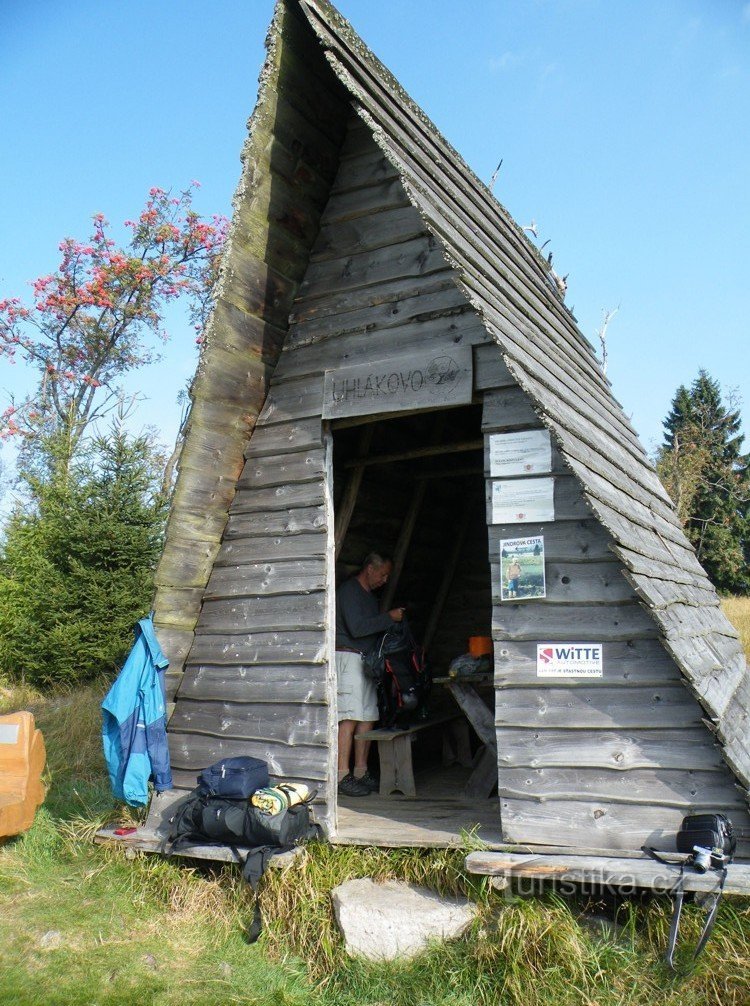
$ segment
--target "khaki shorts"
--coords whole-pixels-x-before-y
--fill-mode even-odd
[[[375,683],[366,677],[363,670],[363,662],[361,654],[353,652],[336,652],[337,689],[338,701],[338,721],[349,720],[364,722],[376,722],[379,717],[377,698],[377,691]]]

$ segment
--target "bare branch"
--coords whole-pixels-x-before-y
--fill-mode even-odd
[[[616,308],[602,311],[602,323],[597,333],[601,348],[601,358],[602,372],[606,375],[607,371],[608,357],[607,340],[607,331],[609,324],[620,309],[619,303]]]

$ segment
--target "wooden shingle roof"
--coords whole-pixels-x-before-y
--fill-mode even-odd
[[[322,45],[326,59],[388,160],[397,168],[410,200],[458,273],[464,291],[502,352],[507,367],[532,400],[574,474],[578,475],[591,510],[613,536],[616,551],[637,594],[652,615],[687,684],[701,704],[728,763],[745,788],[750,787],[750,753],[748,746],[750,679],[737,633],[724,615],[716,593],[683,532],[674,507],[619,403],[615,400],[592,349],[559,296],[548,265],[515,222],[328,0],[288,0],[304,14]]]

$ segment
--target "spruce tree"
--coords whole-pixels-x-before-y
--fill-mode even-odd
[[[741,420],[739,409],[724,407],[719,384],[702,369],[690,388],[679,387],[673,399],[670,411],[664,423],[665,440],[657,459],[657,468],[676,505],[687,535],[714,584],[721,590],[734,593],[747,593],[750,588],[750,467],[748,455],[742,452],[743,436],[740,432]]]
[[[118,423],[107,436],[96,437],[86,445],[78,462],[37,466],[42,475],[27,473],[28,500],[16,507],[9,520],[0,551],[0,674],[37,685],[57,683],[75,684],[117,669],[130,646],[134,622],[148,613],[153,591],[153,572],[159,554],[167,506],[161,490],[161,463],[148,436],[130,437]]]

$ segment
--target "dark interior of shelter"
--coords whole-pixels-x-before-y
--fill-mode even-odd
[[[416,636],[426,645],[435,671],[447,672],[450,661],[465,651],[469,636],[489,636],[492,606],[485,511],[485,488],[480,405],[383,420],[334,431],[334,503],[337,516],[352,473],[362,463],[362,477],[348,529],[337,558],[337,582],[358,569],[364,556],[374,550],[394,559],[394,575],[381,593],[394,601],[388,607],[405,606]],[[400,548],[405,548],[402,570],[398,561]]]
[[[381,610],[404,605],[416,641],[424,647],[428,669],[435,680],[426,703],[429,720],[454,715],[463,727],[474,766],[482,751],[481,741],[467,723],[449,691],[439,683],[447,680],[452,661],[468,652],[469,638],[491,636],[492,594],[486,519],[483,437],[481,430],[481,406],[474,405],[384,419],[379,418],[333,429],[334,501],[337,543],[337,585],[360,568],[364,556],[373,551],[390,557],[395,562],[391,579],[380,592]],[[463,758],[446,759],[446,728],[426,729],[413,738],[412,755],[418,802],[451,799],[466,803],[466,784],[472,773],[472,763]],[[476,684],[476,692],[495,714],[491,672]],[[496,770],[493,782],[481,797],[496,812]],[[398,815],[397,794],[382,813]],[[377,745],[373,744],[371,763],[377,769]],[[350,803],[358,811],[366,808],[353,799]],[[407,714],[402,719],[407,725],[414,720]]]

